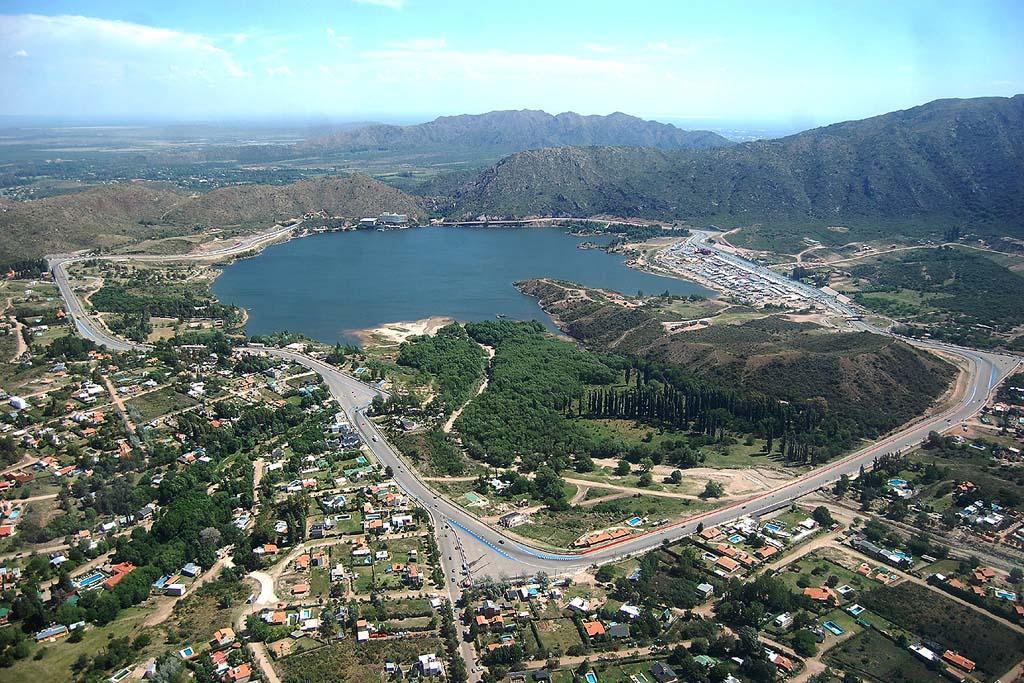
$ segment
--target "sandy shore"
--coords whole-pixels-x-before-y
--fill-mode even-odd
[[[388,323],[378,327],[354,331],[352,335],[356,337],[365,345],[370,343],[385,344],[400,344],[412,336],[433,335],[441,328],[453,322],[453,318],[441,316],[432,316],[424,319],[413,321],[403,321]]]

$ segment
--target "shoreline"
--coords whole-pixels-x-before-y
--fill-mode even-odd
[[[457,321],[453,318],[446,316],[430,316],[418,320],[383,323],[375,327],[364,328],[347,332],[360,341],[365,347],[373,343],[386,342],[382,345],[398,345],[415,336],[434,335],[440,328]]]

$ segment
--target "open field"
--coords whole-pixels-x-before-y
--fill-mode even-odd
[[[1024,636],[1011,630],[988,617],[927,588],[910,582],[905,582],[896,586],[876,588],[858,597],[861,604],[920,637],[934,641],[975,661],[979,668],[992,677],[1001,675],[1020,660],[1024,647]]]
[[[909,651],[900,647],[873,629],[867,629],[828,652],[825,656],[825,661],[875,683],[889,683],[893,681],[904,681],[908,683],[935,683],[946,680],[938,671],[932,671],[920,661]]]
[[[433,653],[443,655],[444,647],[442,641],[435,637],[425,636],[421,637],[410,637],[357,644],[352,639],[288,657],[276,664],[284,683],[332,683],[336,681],[378,681],[386,661],[393,661],[407,668],[420,654]]]

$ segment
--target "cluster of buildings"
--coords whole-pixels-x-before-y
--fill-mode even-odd
[[[659,255],[662,264],[688,278],[708,285],[713,288],[726,291],[744,304],[761,307],[769,305],[787,308],[803,308],[814,305],[824,305],[830,298],[828,294],[806,285],[789,280],[781,275],[765,269],[755,268],[737,258],[733,258],[708,248],[698,241],[689,240],[666,250]]]

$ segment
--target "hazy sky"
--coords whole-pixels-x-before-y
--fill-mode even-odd
[[[809,0],[805,2],[590,0],[572,1],[338,0],[300,3],[211,0],[176,2],[49,1],[0,3],[0,114],[185,119],[327,116],[338,119],[426,118],[435,115],[527,108],[602,114],[618,110],[654,118],[733,120],[818,123],[862,117],[942,98],[1024,93],[1024,1]]]

